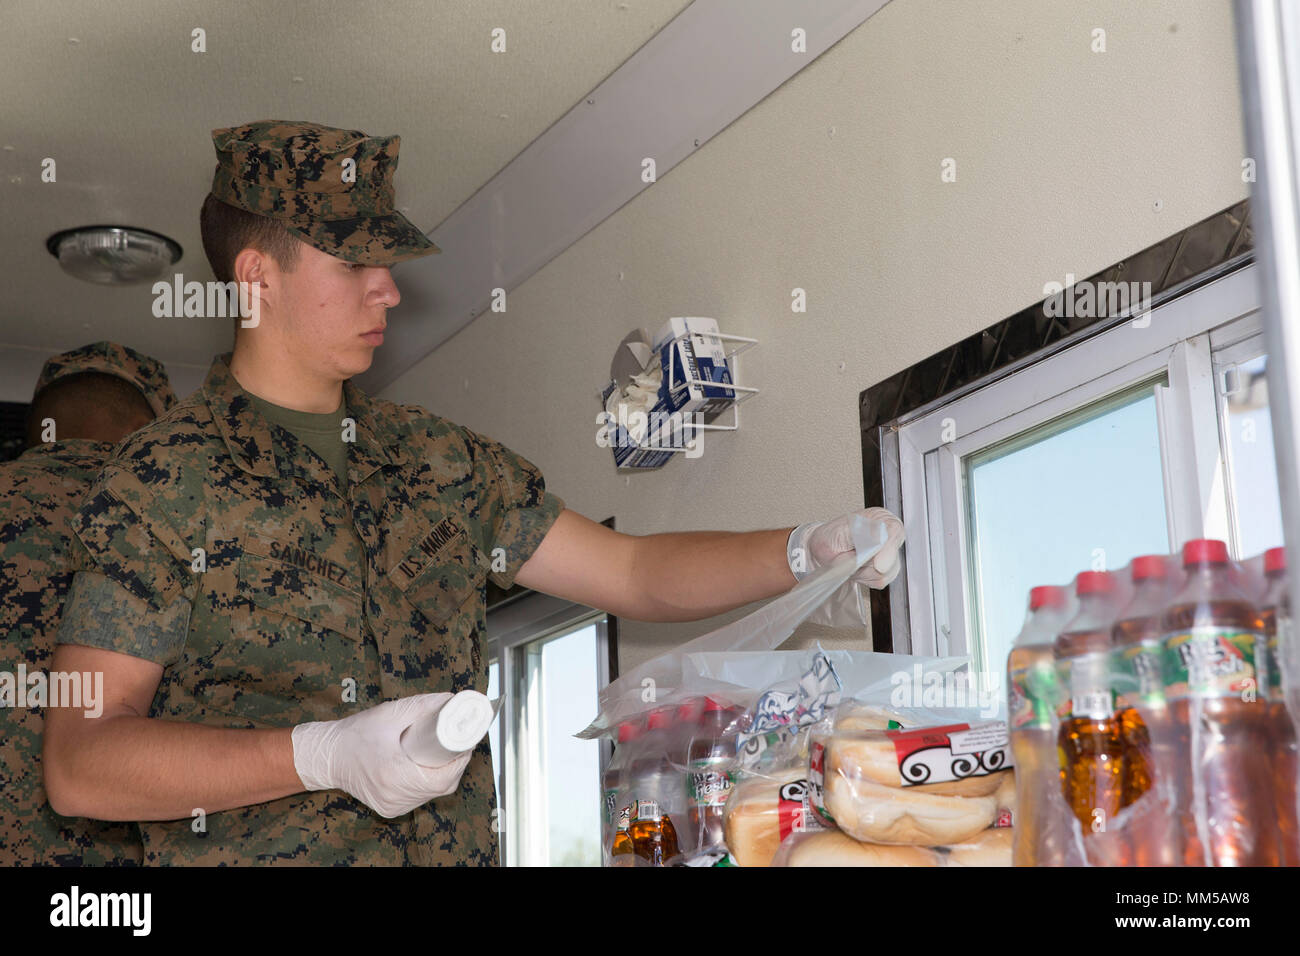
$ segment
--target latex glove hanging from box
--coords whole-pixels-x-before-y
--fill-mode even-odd
[[[794,529],[787,541],[787,557],[792,573],[800,581],[844,554],[855,552],[850,526],[854,516],[859,515],[871,522],[874,536],[886,539],[879,552],[870,559],[807,620],[834,627],[866,627],[868,619],[867,603],[856,585],[861,584],[877,589],[886,587],[897,577],[901,568],[899,552],[904,542],[904,529],[901,520],[887,509],[872,507],[848,513],[827,521],[803,523]]]

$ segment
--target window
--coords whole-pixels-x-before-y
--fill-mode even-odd
[[[987,647],[990,664],[1004,659],[1023,620],[1025,599],[1031,587],[1044,582],[1065,581],[1100,558],[1109,566],[1121,566],[1139,554],[1170,551],[1166,522],[1154,384],[1147,384],[1033,429],[1006,442],[968,456],[964,464],[971,530],[971,565],[974,576],[975,648]]]
[[[498,799],[498,830],[503,864],[515,866],[600,866],[600,782],[608,748],[598,741],[580,740],[572,736],[588,724],[598,710],[597,691],[609,681],[609,621],[604,613],[534,593],[489,613],[490,697],[504,692],[506,700],[490,736]]]
[[[1246,266],[1160,305],[1145,317],[1119,323],[961,394],[917,410],[884,431],[881,458],[898,465],[885,472],[885,505],[903,515],[908,531],[902,593],[892,597],[895,651],[925,654],[970,654],[973,670],[1000,675],[1011,643],[1022,622],[1029,588],[1037,584],[1066,584],[1079,569],[1122,567],[1137,554],[1173,552],[1191,537],[1217,537],[1228,541],[1236,558],[1250,557],[1283,541],[1269,416],[1266,365],[1254,266]]]

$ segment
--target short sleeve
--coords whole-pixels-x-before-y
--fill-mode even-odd
[[[62,617],[57,643],[95,647],[149,660],[166,667],[179,660],[187,635],[191,602],[179,594],[161,611],[156,610],[115,581],[100,573],[83,571],[75,574]]]
[[[463,429],[470,446],[487,555],[491,569],[488,577],[504,590],[511,587],[519,570],[535,552],[565,506],[563,499],[546,489],[542,473],[534,464],[498,442],[467,429]]]
[[[152,492],[130,473],[110,464],[101,474],[71,524],[79,542],[74,580],[59,631],[59,643],[93,646],[148,659],[166,666],[179,658],[188,630],[189,615],[199,576],[191,571],[190,552],[182,537],[167,520]]]

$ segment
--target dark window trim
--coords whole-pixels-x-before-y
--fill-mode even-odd
[[[877,383],[859,394],[865,507],[884,506],[881,433],[926,408],[952,399],[1044,358],[1067,345],[1107,330],[1126,317],[1064,318],[1045,314],[1047,298]],[[1253,235],[1249,200],[1244,200],[1088,277],[1091,282],[1149,282],[1156,305],[1244,265],[1253,258]],[[870,595],[873,648],[878,652],[893,652],[889,591],[872,589]]]

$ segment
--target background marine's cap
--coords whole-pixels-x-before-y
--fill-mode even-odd
[[[140,391],[158,417],[177,402],[163,365],[157,360],[132,349],[110,341],[99,341],[52,357],[45,362],[33,392],[34,396],[49,384],[63,377],[88,372],[98,372],[115,376],[131,383]]]
[[[212,131],[218,161],[210,193],[222,202],[281,222],[288,231],[319,250],[345,260],[368,265],[387,265],[441,251],[421,230],[395,209],[393,179],[397,166],[400,136],[372,137],[360,131],[339,129],[306,122],[267,120]]]

